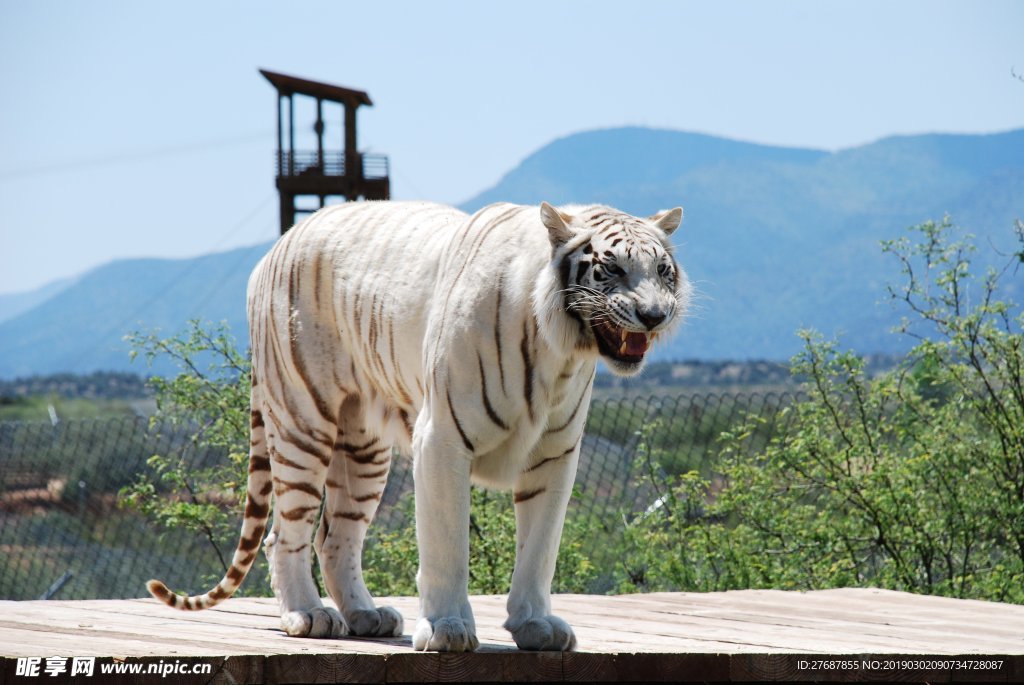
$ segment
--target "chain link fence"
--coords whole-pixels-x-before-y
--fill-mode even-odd
[[[138,416],[56,423],[0,422],[0,599],[73,599],[126,598],[143,596],[145,580],[158,576],[170,586],[198,589],[224,569],[205,536],[180,529],[166,530],[140,514],[119,506],[118,490],[145,474],[156,480],[148,461],[151,455],[186,454],[195,469],[211,465],[226,455],[196,448],[182,429]],[[743,444],[755,451],[787,426],[788,415],[780,411],[798,398],[791,393],[649,396],[595,400],[591,406],[570,515],[592,517],[609,531],[622,526],[624,517],[639,515],[656,505],[657,495],[639,470],[655,462],[644,457],[654,453],[659,471],[672,474],[696,470],[708,476],[721,456],[719,436],[752,414],[761,418],[756,433]],[[412,484],[411,460],[401,457],[393,462],[392,472],[374,525],[389,528],[407,525]],[[601,564],[602,541],[584,541],[582,552]],[[268,585],[264,579],[252,578],[247,583]]]

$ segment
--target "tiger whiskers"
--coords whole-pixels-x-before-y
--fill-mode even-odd
[[[590,317],[594,312],[606,309],[608,304],[608,298],[606,294],[592,288],[580,285],[575,285],[558,292],[569,296],[566,308],[571,311]]]
[[[598,311],[590,312],[587,316],[588,321],[592,324],[607,323],[618,326],[611,312],[607,310],[600,310]]]

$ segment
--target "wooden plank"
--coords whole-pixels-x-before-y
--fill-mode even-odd
[[[795,625],[843,625],[874,634],[889,636],[894,634],[926,636],[931,640],[940,640],[937,631],[944,630],[953,633],[952,641],[944,647],[950,653],[958,653],[969,648],[972,633],[984,635],[987,643],[975,646],[976,651],[982,652],[991,647],[993,640],[1009,640],[1012,645],[1020,645],[1024,627],[1019,606],[892,593],[882,597],[884,603],[871,604],[871,596],[884,591],[859,590],[852,601],[838,601],[830,597],[833,590],[799,595],[798,608],[794,603],[794,593],[759,594],[767,591],[754,591],[743,596],[721,597],[732,593],[713,593],[708,595],[704,607],[691,603],[684,611],[690,615],[726,617],[775,624],[779,622]],[[893,599],[901,603],[893,607]]]
[[[785,628],[795,628],[789,634],[806,648],[816,632],[835,642],[833,648],[842,645],[845,638],[839,634],[853,626],[842,621],[806,620],[806,611],[794,612],[790,603],[783,626],[778,621],[766,620],[774,612],[750,613],[731,613],[721,609],[714,614],[704,609],[698,617],[692,609],[677,616],[664,609],[647,610],[646,615],[637,614],[643,607],[630,607],[623,612],[624,603],[615,598],[615,604],[587,611],[583,609],[564,611],[584,635],[603,644],[635,643],[634,648],[650,651],[659,647],[661,642],[690,639],[702,627],[705,633],[697,640],[705,642],[715,634],[729,637],[722,643],[735,642],[738,634],[748,646],[784,649],[791,647],[786,641],[765,642],[749,636],[742,625],[745,621],[755,627],[768,625],[776,636],[786,632]],[[196,613],[177,612],[161,607],[147,607],[138,602],[131,610],[148,616],[132,625],[134,630],[150,625],[164,633],[164,625],[191,622],[210,628],[213,632],[199,631],[208,639],[223,633],[233,639],[234,634],[225,624],[241,627],[253,627],[252,618],[219,609]],[[495,627],[504,611],[498,606],[488,606],[489,611],[478,611],[481,636],[486,639],[491,636],[500,644],[511,646],[507,633]],[[1016,626],[989,623],[985,647],[1003,646],[1011,649],[1019,643],[1019,619]],[[916,644],[905,639],[920,634],[920,628],[882,624],[881,634],[867,633],[888,642],[895,634],[903,637],[903,647],[911,646],[921,649],[937,649],[932,643]],[[266,604],[267,600],[248,600],[265,602],[251,606],[261,610],[257,625],[267,631],[275,642],[279,634],[273,606]],[[958,630],[956,641],[946,652],[955,654],[972,646],[964,644],[963,630]],[[878,646],[876,639],[866,640],[858,637],[857,646],[862,650]],[[415,619],[406,602],[406,620],[412,625]],[[155,619],[149,613],[164,613],[165,620]],[[62,619],[75,618],[73,612],[63,612]],[[643,633],[643,638],[634,639],[626,633]],[[7,612],[9,620],[19,614],[16,610]],[[369,651],[380,651],[374,647],[379,641],[366,646]],[[82,625],[89,625],[90,616],[84,616]],[[595,603],[591,600],[579,606],[589,607]],[[934,622],[927,626],[928,632],[934,632]],[[359,645],[350,645],[349,650],[358,651]],[[474,598],[474,604],[478,605],[482,598]],[[609,623],[615,623],[614,629],[607,629]],[[495,621],[486,620],[493,613]],[[565,598],[556,598],[556,612],[558,602]],[[95,605],[91,610],[103,608]],[[977,652],[987,651],[976,647]]]
[[[432,682],[505,682],[515,680],[530,682],[562,681],[562,655],[557,653],[532,653],[512,651],[501,651],[479,654],[452,653],[432,655],[424,660],[424,654],[400,654],[388,659],[387,677],[390,682],[425,683]]]
[[[954,617],[956,621],[965,621],[968,626],[984,627],[993,620],[1020,621],[1019,607],[994,603],[926,596],[872,589],[831,590],[803,593],[790,593],[779,591],[745,591],[741,593],[709,593],[701,601],[702,605],[738,607],[749,606],[760,612],[772,606],[789,614],[796,602],[803,614],[818,610],[846,617],[858,616],[867,621],[876,621],[898,616],[902,622],[930,622],[938,619]],[[652,599],[657,599],[658,595],[651,595]]]
[[[827,639],[835,652],[848,640],[842,633],[853,626],[832,620],[831,625],[815,620],[801,624],[796,612],[788,610],[787,622],[799,624],[795,627],[753,615],[723,613],[694,616],[692,611],[665,619],[671,612],[647,609],[646,619],[637,620],[633,608],[623,613],[621,603],[599,607],[590,613],[577,609],[571,616],[583,639],[596,642],[599,647],[630,648],[646,651],[657,651],[678,641],[696,640],[695,644],[683,645],[692,649],[713,640],[728,649],[730,643],[739,640],[748,648],[793,649],[792,640],[805,649],[813,648],[815,639]],[[228,646],[237,638],[233,628],[252,628],[252,617],[218,609],[196,613],[177,612],[161,607],[146,607],[140,604],[133,608],[133,612],[165,614],[160,620],[145,614],[126,629],[141,635],[173,635],[166,626],[194,623],[188,632],[213,642],[222,637]],[[953,646],[940,651],[947,653],[992,651],[994,647],[1015,648],[1019,643],[1018,626],[990,625],[983,648],[966,644],[961,629]],[[907,638],[920,636],[920,628],[886,625],[882,634],[877,636],[882,642],[879,652],[895,650],[890,643],[893,637],[901,637],[900,645],[903,649],[914,648],[918,651],[939,650],[933,642],[918,642]],[[78,626],[117,631],[117,625],[91,622],[95,615],[92,611],[101,607],[89,607],[89,615],[76,616],[74,610],[57,607],[51,602],[51,609],[61,613],[59,626],[78,619]],[[265,635],[249,635],[248,646],[263,646],[263,637],[268,637],[271,645],[276,645],[281,635],[274,616],[256,616]],[[506,633],[485,622],[489,612],[478,612],[481,636],[486,640],[491,637],[500,645],[513,646]],[[346,645],[347,650],[377,652],[390,650],[393,646],[374,641]],[[760,639],[743,625],[744,621],[754,628],[769,626],[775,641]],[[854,646],[862,651],[879,647],[879,640],[863,638],[863,634],[854,641]],[[17,609],[8,612],[8,621],[20,617]],[[37,607],[32,612],[34,619],[45,618]],[[412,625],[416,617],[407,611],[406,620]],[[272,606],[264,605],[265,613],[274,611]],[[614,630],[606,627],[611,623],[615,625]],[[617,620],[624,615],[628,621]]]
[[[552,598],[553,610],[576,627],[581,651],[569,654],[520,652],[500,625],[505,617],[505,596],[471,597],[482,647],[474,654],[415,653],[409,636],[417,618],[416,598],[384,598],[380,602],[396,607],[406,619],[406,636],[387,640],[287,638],[280,629],[275,599],[240,598],[203,612],[178,612],[149,599],[0,603],[0,682],[26,682],[15,676],[13,657],[62,655],[126,659],[123,663],[164,668],[175,658],[218,665],[217,679],[234,682],[501,682],[511,680],[526,682],[746,682],[762,679],[831,682],[899,681],[916,682],[1024,682],[1024,607],[860,589],[811,592],[749,591],[721,593],[663,593],[612,597],[559,595]],[[1004,664],[998,670],[955,667],[957,660],[979,663],[988,655]],[[175,674],[161,682],[207,682]],[[894,668],[901,659],[921,667]],[[811,668],[816,661],[832,667]]]
[[[892,642],[898,638],[900,649],[929,652],[960,653],[967,651],[987,652],[997,648],[1020,648],[1024,624],[1018,619],[1016,626],[986,627],[984,643],[972,642],[970,636],[960,629],[955,642],[945,645],[932,624],[926,628],[878,623],[862,625],[825,616],[807,619],[803,610],[794,611],[791,600],[788,612],[776,611],[758,613],[753,610],[733,611],[730,606],[697,612],[690,610],[680,610],[676,607],[648,610],[643,625],[638,627],[646,636],[667,636],[684,639],[699,635],[708,638],[716,636],[727,641],[741,638],[750,646],[774,649],[812,649],[829,648],[834,651],[899,651]],[[620,624],[623,618],[626,626],[635,620],[636,613],[622,611],[624,606],[618,603],[614,606],[591,605],[573,611],[574,626],[581,629],[602,624]]]

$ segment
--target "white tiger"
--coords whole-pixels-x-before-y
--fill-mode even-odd
[[[667,237],[683,219],[679,207],[644,220],[603,206],[538,207],[494,204],[469,217],[454,208],[426,203],[366,202],[334,206],[318,211],[281,238],[253,272],[247,293],[252,349],[252,434],[245,518],[231,568],[217,586],[203,596],[176,596],[160,581],[148,582],[152,595],[180,609],[207,609],[233,594],[250,568],[266,528],[271,492],[275,499],[273,527],[264,543],[285,632],[297,636],[400,636],[403,618],[391,607],[376,608],[362,578],[361,557],[364,536],[383,493],[393,448],[413,456],[420,610],[412,641],[417,650],[466,651],[478,646],[468,592],[470,483],[513,490],[517,528],[517,555],[504,626],[523,650],[573,650],[576,640],[570,625],[550,612],[550,589],[564,517],[575,474],[597,359],[602,358],[617,375],[637,374],[653,340],[682,319],[690,295],[689,280],[673,259]],[[322,501],[324,510],[314,540],[326,587],[338,610],[324,606],[311,578],[310,540]]]

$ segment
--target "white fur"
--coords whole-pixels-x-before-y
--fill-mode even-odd
[[[416,649],[463,651],[477,648],[474,618],[467,598],[470,483],[513,490],[516,502],[517,554],[505,625],[521,648],[563,650],[576,646],[572,628],[550,613],[550,589],[566,507],[571,493],[598,354],[591,329],[566,311],[567,293],[556,265],[599,233],[586,220],[608,208],[492,205],[469,217],[455,209],[424,203],[359,203],[322,209],[286,235],[254,271],[248,290],[254,376],[253,409],[266,422],[265,441],[254,442],[254,458],[270,455],[275,497],[274,522],[265,543],[284,628],[289,634],[316,637],[401,634],[401,618],[392,609],[375,607],[362,579],[361,545],[385,483],[392,446],[413,456],[421,611],[412,639]],[[622,216],[632,227],[628,245],[645,247],[623,263],[631,270],[629,286],[609,297],[616,310],[604,313],[625,330],[641,330],[631,308],[652,307],[672,313],[657,330],[666,330],[682,316],[687,286],[682,272],[674,290],[657,280],[657,261],[671,250],[665,236],[679,224],[681,209],[643,220]],[[311,580],[309,542],[325,485],[324,513],[314,541],[328,590],[338,609],[325,608]],[[640,365],[612,365],[623,373],[634,373]]]

